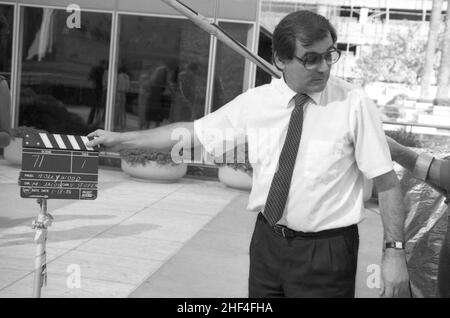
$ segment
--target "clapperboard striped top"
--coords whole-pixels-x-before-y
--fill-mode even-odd
[[[23,147],[37,148],[58,149],[69,150],[92,151],[98,151],[97,147],[93,148],[86,145],[92,138],[84,136],[64,135],[56,134],[41,133],[35,134],[27,135],[24,141]]]

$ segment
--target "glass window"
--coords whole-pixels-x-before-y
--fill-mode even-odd
[[[79,17],[75,16],[63,9],[28,7],[23,7],[21,13],[22,35],[21,40],[21,56],[19,110],[19,125],[32,126],[46,130],[52,133],[73,134],[85,134],[96,128],[104,128],[104,114],[106,99],[107,78],[106,73],[109,55],[112,15],[108,13],[87,12],[81,11]]]
[[[11,5],[8,5],[0,4],[0,75],[4,76],[10,83],[11,69],[12,45],[13,14],[15,8]]]
[[[120,31],[118,51],[118,72],[117,76],[113,126],[113,130],[118,131],[142,129],[150,128],[174,122],[189,121],[202,117],[204,113],[210,41],[210,36],[187,19],[136,16],[132,15],[120,15]]]
[[[356,18],[354,17],[359,17],[361,7],[357,6],[341,6],[340,9],[340,14],[338,14],[342,17],[351,17]]]
[[[262,26],[259,36],[258,55],[268,62],[270,64],[272,64],[272,36],[270,32]],[[256,72],[255,87],[270,83],[272,78],[271,74],[270,74],[258,66]]]
[[[231,49],[220,41],[217,41],[215,74],[213,84],[211,112],[215,111],[233,99],[244,91],[245,83],[249,79],[245,76],[249,73],[246,69],[250,63],[241,55]],[[243,45],[247,46],[249,35],[252,25],[248,24],[225,22],[219,22],[219,26],[234,39]],[[207,153],[204,159],[205,163],[213,164],[216,158]]]
[[[245,58],[231,49],[220,41],[217,42],[216,65],[213,90],[212,107],[212,111],[216,110],[243,92],[244,86],[246,62]],[[248,35],[252,26],[248,24],[223,22],[219,22],[219,26],[222,28],[236,40],[247,47]]]

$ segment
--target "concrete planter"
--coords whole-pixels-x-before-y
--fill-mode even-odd
[[[4,148],[4,157],[7,162],[13,165],[21,165],[22,163],[22,144],[23,140],[24,139],[20,138],[15,137],[17,138],[12,139],[10,143],[7,147]]]
[[[147,161],[146,165],[138,164],[131,165],[123,159],[121,161],[121,167],[124,172],[134,178],[142,180],[148,180],[156,182],[169,183],[176,182],[186,174],[187,170],[187,165],[183,164],[175,165],[166,164],[164,165],[158,164],[153,161]]]
[[[238,169],[234,169],[228,166],[220,166],[218,172],[218,177],[221,182],[227,186],[233,188],[250,191],[252,187],[252,177],[246,173]]]

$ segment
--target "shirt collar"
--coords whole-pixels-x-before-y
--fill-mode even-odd
[[[272,83],[280,93],[281,93],[280,98],[284,107],[288,108],[292,99],[297,93],[290,88],[286,83],[283,77],[279,79],[274,78],[272,79]],[[316,105],[320,105],[320,101],[322,93],[323,92],[318,92],[309,94],[308,95]]]

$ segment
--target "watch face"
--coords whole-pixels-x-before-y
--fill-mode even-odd
[[[400,241],[394,241],[390,242],[386,242],[385,247],[386,245],[386,249],[387,248],[404,249],[404,243]]]

